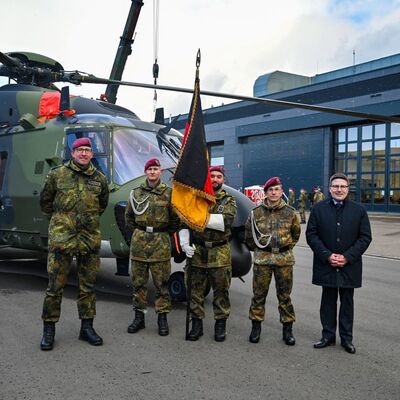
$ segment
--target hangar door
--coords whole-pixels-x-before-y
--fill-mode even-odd
[[[244,157],[243,168],[244,187],[256,184],[263,184],[267,178],[274,176],[278,176],[282,178],[285,192],[290,187],[294,187],[297,198],[300,188],[305,188],[309,193],[314,186],[319,185],[326,194],[328,188],[323,187],[324,183],[324,166],[329,174],[329,160],[324,160],[324,154],[326,154],[326,147],[324,144],[324,134],[323,129],[318,129],[314,130],[309,130],[270,134],[248,137],[243,142]]]

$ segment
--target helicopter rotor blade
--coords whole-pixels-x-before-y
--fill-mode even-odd
[[[400,123],[400,117],[386,116],[377,114],[354,111],[330,107],[313,105],[282,100],[248,96],[202,90],[199,94],[208,96],[261,103],[290,108],[296,108],[319,112],[335,114],[375,121]],[[169,91],[193,94],[193,89],[187,88],[150,84],[135,82],[113,80],[96,77],[92,75],[81,75],[76,71],[73,75],[73,83],[81,82],[82,83],[105,84],[116,84],[124,86],[137,87]],[[68,77],[64,75],[63,79],[68,79]]]
[[[27,67],[18,60],[5,54],[0,51],[0,62],[5,66],[4,71],[0,70],[0,75],[11,76],[22,74],[31,74],[42,83],[49,84],[55,82],[69,82],[77,85],[84,83],[127,86],[176,92],[193,94],[193,89],[189,88],[177,87],[116,80],[100,78],[90,74],[85,74],[78,71],[66,72],[68,71],[56,72],[50,71],[46,69]],[[201,90],[200,95],[222,98],[268,104],[280,107],[295,108],[319,112],[336,114],[361,119],[376,121],[400,123],[400,118],[393,116],[387,116],[330,107],[313,105],[297,102],[282,100],[232,94],[226,93]]]

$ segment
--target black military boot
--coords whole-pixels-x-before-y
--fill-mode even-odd
[[[81,322],[81,328],[79,336],[79,339],[82,340],[86,341],[90,344],[96,346],[102,345],[103,344],[103,340],[96,332],[93,327],[93,319],[82,319]]]
[[[131,325],[128,326],[128,333],[135,333],[139,331],[140,330],[145,328],[145,319],[144,314],[142,311],[136,310],[135,313],[135,317]]]
[[[158,331],[160,336],[166,336],[169,334],[169,330],[167,318],[167,313],[161,313],[159,314],[158,315]]]
[[[55,329],[55,323],[53,322],[44,322],[43,331],[43,336],[40,343],[40,347],[42,351],[47,351],[52,350],[54,345]]]
[[[249,337],[249,341],[252,343],[258,343],[260,339],[261,329],[261,321],[256,321],[252,320],[252,329]]]
[[[288,345],[291,346],[295,345],[295,337],[293,336],[292,327],[292,323],[283,323],[283,340],[287,346]]]
[[[226,319],[220,319],[215,321],[215,341],[220,342],[224,341],[226,337]]]
[[[202,319],[194,318],[193,316],[192,321],[192,325],[191,330],[188,335],[188,339],[191,341],[197,341],[202,335],[203,337],[203,323]]]

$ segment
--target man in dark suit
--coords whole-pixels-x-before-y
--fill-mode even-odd
[[[352,342],[353,336],[354,302],[353,304],[354,288],[361,287],[362,279],[362,255],[368,247],[371,241],[371,232],[368,214],[362,206],[348,199],[349,187],[349,180],[345,174],[337,173],[330,177],[330,189],[331,198],[314,205],[307,225],[306,236],[307,242],[314,252],[312,284],[322,286],[322,293],[320,311],[320,316],[322,327],[322,339],[314,344],[314,348],[323,348],[336,344],[337,308],[337,298],[340,297],[339,320],[339,333],[341,340],[341,344],[348,353],[354,354],[356,350]]]

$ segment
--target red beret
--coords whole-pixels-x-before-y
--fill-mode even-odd
[[[81,138],[77,139],[73,142],[72,149],[73,150],[74,150],[79,147],[84,146],[91,147],[91,143],[89,138],[85,137],[86,138]]]
[[[210,173],[214,171],[219,172],[224,175],[225,175],[225,171],[223,166],[221,165],[217,166],[211,166],[210,169]]]
[[[282,185],[282,183],[279,177],[273,177],[269,179],[268,179],[265,184],[264,187],[264,191],[265,191],[270,187],[280,185]]]
[[[151,158],[153,159],[149,159],[146,163],[144,167],[144,171],[145,171],[149,168],[153,166],[157,166],[159,167],[161,166],[160,161],[156,158]]]

